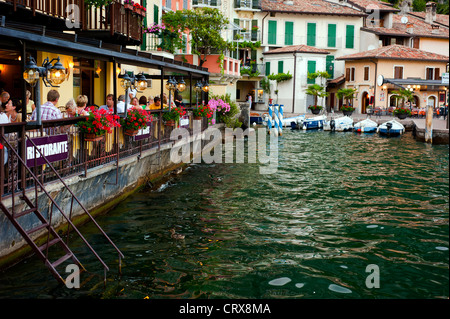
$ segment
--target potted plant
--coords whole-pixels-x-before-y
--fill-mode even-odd
[[[194,120],[201,120],[205,117],[209,119],[212,117],[213,113],[214,112],[210,109],[209,105],[202,105],[198,107],[193,109],[193,112]]]
[[[113,127],[120,127],[119,119],[118,115],[111,114],[110,112],[102,109],[91,111],[89,115],[86,120],[76,124],[79,128],[80,132],[84,134],[84,139],[87,141],[97,141],[101,140],[106,133],[111,133]]]
[[[318,98],[321,97],[325,97],[329,95],[329,93],[325,92],[325,88],[322,86],[318,84],[311,84],[313,85],[309,85],[305,92],[309,95],[313,95],[314,97],[314,104],[309,106],[308,109],[310,109],[313,114],[319,114],[321,109],[322,109],[322,106],[317,105]]]
[[[139,107],[133,107],[127,111],[127,117],[121,120],[121,125],[123,128],[125,135],[134,136],[139,132],[139,130],[147,127],[147,123],[152,121],[152,116],[146,111]]]
[[[341,108],[341,109],[344,113],[344,115],[346,115],[350,116],[355,109],[353,106],[353,102],[354,96],[357,91],[356,89],[352,88],[342,88],[337,91],[336,95],[338,99],[345,98],[346,102]]]
[[[124,8],[131,11],[133,10],[134,2],[131,0],[124,0]]]
[[[411,115],[411,111],[407,108],[403,107],[397,107],[392,113],[400,119],[405,119],[406,117]]]
[[[341,107],[341,111],[342,110],[344,115],[349,116],[351,116],[353,112],[355,109],[355,108],[351,106],[344,105]]]
[[[392,113],[400,119],[404,119],[408,116],[411,115],[411,110],[405,107],[405,101],[409,101],[410,102],[414,100],[413,92],[410,91],[406,89],[401,89],[392,92],[394,97],[401,100],[401,106],[396,108]]]
[[[186,112],[183,107],[175,107],[170,109],[166,109],[166,112],[163,113],[162,118],[164,121],[166,126],[175,126],[175,124],[180,118],[182,116],[186,114]]]

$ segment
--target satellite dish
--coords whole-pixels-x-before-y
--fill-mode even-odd
[[[401,21],[404,25],[405,24],[408,22],[408,18],[405,16],[404,15],[401,19]]]

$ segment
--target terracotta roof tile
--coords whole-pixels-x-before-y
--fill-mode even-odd
[[[411,16],[408,16],[408,23],[402,23],[401,21],[402,15],[394,15],[392,28],[378,27],[370,27],[362,28],[362,30],[379,34],[410,37],[413,36],[429,37],[440,38],[449,38],[449,29],[444,27],[440,27],[437,32],[433,33],[433,27],[422,19]],[[412,24],[412,32],[407,32],[408,24]]]
[[[261,0],[261,11],[278,12],[296,13],[303,14],[314,14],[335,15],[358,16],[366,16],[366,14],[358,10],[343,5],[322,0],[294,0],[290,1],[278,0]],[[288,4],[290,2],[293,4]]]
[[[449,15],[441,14],[436,14],[436,23],[444,25],[448,27],[449,27]],[[409,15],[411,15],[419,18],[423,20],[425,20],[425,17],[426,13],[424,12],[409,12]]]
[[[304,45],[294,45],[290,46],[286,46],[281,48],[275,49],[269,51],[263,52],[264,55],[271,54],[275,54],[292,53],[296,52],[301,53],[307,53],[326,54],[330,54],[330,52],[326,50],[317,48],[315,47]]]
[[[431,61],[435,61],[448,62],[449,58],[450,57],[409,47],[401,45],[391,45],[376,49],[339,57],[336,58],[336,60],[359,60],[372,58],[377,59],[391,59],[412,60]]]
[[[348,0],[348,3],[362,10],[369,9],[373,9],[376,5],[380,11],[387,12],[398,12],[401,10],[394,8],[391,4],[384,2],[376,0]]]

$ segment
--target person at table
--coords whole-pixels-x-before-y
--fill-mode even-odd
[[[147,98],[145,96],[141,96],[139,99],[139,104],[142,108],[143,109],[145,110],[147,107]]]
[[[101,108],[98,109],[103,109],[111,112],[112,114],[114,110],[114,95],[112,94],[108,94],[106,97],[106,104],[99,107]]]
[[[9,123],[13,123],[22,122],[22,114],[20,113],[22,108],[22,104],[21,104],[19,99],[10,99],[5,103],[4,107],[5,113],[8,117]]]
[[[161,109],[161,101],[160,96],[159,98],[158,96],[154,98],[154,103],[149,106],[149,109],[152,110],[157,110]],[[168,106],[165,104],[162,106],[165,108]]]
[[[44,104],[40,106],[41,114],[41,120],[49,120],[60,119],[62,118],[62,114],[60,110],[59,110],[57,106],[59,101],[60,95],[58,91],[54,89],[51,89],[47,94],[47,102]],[[34,122],[37,118],[36,109],[32,112],[31,119]]]
[[[90,113],[86,110],[87,102],[88,104],[88,99],[86,95],[79,95],[75,100],[77,108],[77,115],[80,116],[88,116],[89,114]]]
[[[137,98],[137,97],[133,97],[131,100],[131,103],[132,107],[138,108],[139,106],[140,108],[139,101]]]
[[[27,114],[31,115],[35,108],[35,104],[33,100],[29,99],[31,98],[31,93],[28,89],[26,92],[26,106]]]

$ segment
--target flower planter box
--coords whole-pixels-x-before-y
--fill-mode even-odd
[[[406,113],[400,113],[395,115],[400,119],[404,119],[409,115]]]
[[[353,112],[354,111],[343,111],[343,114],[346,116],[351,116]]]
[[[312,114],[316,114],[315,115],[319,114],[321,110],[319,109],[311,109]]]
[[[136,136],[138,134],[139,130],[126,129],[124,132],[125,135],[132,136]]]
[[[129,4],[124,4],[124,8],[127,10],[133,11],[133,5]]]
[[[198,116],[194,116],[194,120],[202,120],[203,118],[204,117]]]
[[[164,125],[167,126],[174,127],[175,125],[175,121],[173,120],[168,120],[170,121],[165,121]]]
[[[91,142],[101,141],[104,137],[106,135],[97,135],[94,133],[85,133],[84,136],[85,141],[93,141]]]

